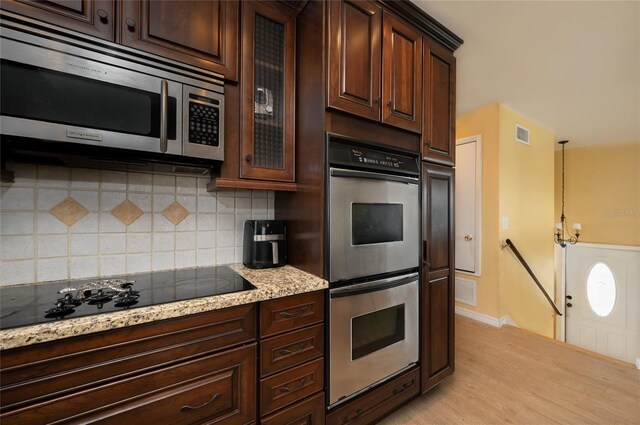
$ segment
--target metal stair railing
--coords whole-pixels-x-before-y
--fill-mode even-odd
[[[506,246],[509,247],[516,257],[520,262],[532,278],[547,300],[557,315],[562,316],[562,314],[556,305],[542,285],[516,247],[510,239],[506,239]]]

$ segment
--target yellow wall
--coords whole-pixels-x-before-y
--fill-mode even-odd
[[[477,307],[462,303],[455,303],[463,308],[496,318],[499,316],[498,297],[498,253],[499,249],[498,220],[498,129],[499,107],[498,103],[492,103],[456,120],[456,137],[460,139],[477,135],[481,135],[483,140],[482,153],[483,170],[482,185],[482,216],[481,237],[482,241],[481,266],[481,277],[474,276],[462,273],[455,273],[458,277],[476,282]]]
[[[509,217],[509,229],[499,228],[499,240],[511,239],[552,298],[554,291],[554,133],[500,105],[499,128],[499,218]],[[508,316],[520,327],[551,338],[554,334],[554,316],[553,311],[542,293],[511,251],[505,248],[499,254],[499,284],[500,316]],[[530,130],[530,146],[515,141],[515,124],[520,124]]]
[[[570,229],[576,221],[582,225],[580,241],[595,243],[640,246],[640,141],[639,143],[616,145],[602,145],[580,148],[572,148],[571,143],[566,145],[565,160],[565,213]],[[555,151],[556,185],[555,217],[557,222],[561,212],[561,151]]]

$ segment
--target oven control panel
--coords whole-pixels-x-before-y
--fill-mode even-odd
[[[332,138],[329,143],[329,164],[336,165],[348,166],[373,170],[378,170],[398,174],[419,175],[419,170],[418,161],[417,157],[384,150],[373,146],[369,147],[358,144],[354,144],[342,143],[343,139],[336,138]]]
[[[209,105],[197,102],[189,102],[189,142],[198,144],[214,146],[219,146],[219,109],[217,106]]]

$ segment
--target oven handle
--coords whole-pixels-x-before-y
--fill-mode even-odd
[[[380,180],[391,181],[418,185],[418,178],[384,174],[353,170],[332,168],[330,170],[330,175],[333,177],[341,177],[360,178]]]
[[[370,282],[367,282],[353,285],[343,288],[339,288],[330,290],[330,298],[338,298],[369,293],[404,285],[418,281],[418,273],[414,273],[407,275]]]

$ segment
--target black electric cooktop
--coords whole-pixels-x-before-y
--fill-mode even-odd
[[[91,279],[60,281],[38,284],[0,287],[0,330],[79,317],[143,307],[197,298],[257,289],[228,266],[211,267],[154,272]]]

